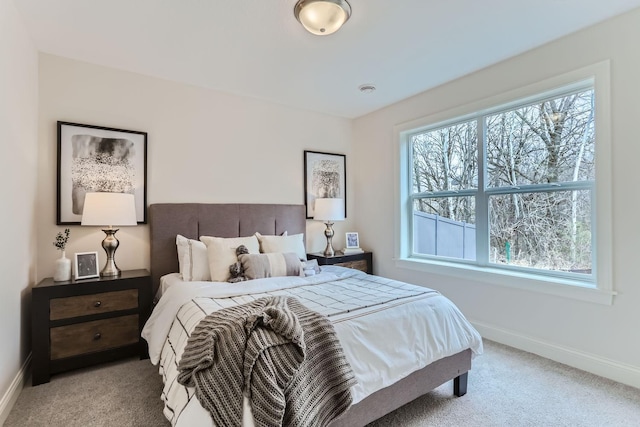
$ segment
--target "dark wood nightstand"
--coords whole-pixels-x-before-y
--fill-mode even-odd
[[[344,255],[340,252],[336,252],[335,256],[328,257],[321,253],[311,253],[307,254],[307,258],[310,260],[316,259],[319,265],[337,265],[345,267],[357,269],[365,272],[369,274],[373,274],[372,253],[370,252],[366,252]]]
[[[90,279],[54,282],[52,278],[46,278],[32,288],[32,384],[35,386],[49,381],[52,374],[139,354],[141,358],[148,357],[147,345],[140,335],[143,326],[150,314],[152,298],[151,276],[147,270],[122,271],[120,277],[105,277]]]

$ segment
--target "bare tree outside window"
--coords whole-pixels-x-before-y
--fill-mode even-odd
[[[427,255],[442,255],[435,250],[440,246],[450,248],[456,245],[448,241],[445,246],[439,239],[456,240],[460,247],[468,245],[469,233],[485,233],[488,248],[479,248],[489,263],[582,274],[592,274],[592,210],[595,175],[594,89],[587,89],[492,113],[478,116],[460,123],[418,132],[409,137],[412,164],[412,197],[414,208],[414,251]],[[449,250],[449,256],[474,260],[467,248],[463,251]],[[476,224],[478,209],[486,209],[480,217],[488,219],[488,224]],[[427,220],[439,225],[437,230],[430,225],[420,225],[422,232],[418,232],[417,225]]]

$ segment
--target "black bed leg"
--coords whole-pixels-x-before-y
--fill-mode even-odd
[[[459,397],[464,396],[467,392],[467,388],[468,372],[465,372],[465,373],[453,379],[454,392],[454,395]]]

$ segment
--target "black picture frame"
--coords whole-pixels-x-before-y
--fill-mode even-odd
[[[314,216],[314,207],[316,198],[343,198],[345,218],[347,217],[346,168],[346,155],[340,154],[304,150],[304,198],[306,209],[306,218],[311,220]]]
[[[98,252],[94,251],[95,252],[83,252],[75,253],[74,256],[75,260],[74,264],[75,268],[75,279],[78,280],[99,277]]]
[[[138,224],[147,224],[147,133],[143,132],[61,121],[57,121],[57,198],[56,225],[77,225],[81,223],[84,195],[88,192],[124,192],[134,194],[136,209],[136,217]]]

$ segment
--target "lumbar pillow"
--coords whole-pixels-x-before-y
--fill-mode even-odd
[[[253,236],[233,238],[225,238],[206,236],[201,236],[200,239],[207,246],[207,252],[209,268],[211,276],[211,280],[220,282],[224,282],[228,281],[230,277],[229,266],[238,261],[236,250],[239,246],[244,245],[250,253],[259,254],[259,244],[257,238]]]
[[[299,276],[304,275],[302,268],[302,264],[296,253],[268,253],[266,254],[242,254],[238,256],[238,260],[241,264],[244,272],[244,276],[249,280],[268,277],[291,276]]]
[[[255,234],[260,244],[260,253],[285,253],[292,252],[296,254],[300,260],[307,260],[303,234],[287,235],[285,234],[280,236],[268,235],[262,235],[256,232]]]
[[[179,271],[184,281],[211,281],[206,245],[201,241],[190,239],[178,234],[176,238],[179,266]]]

